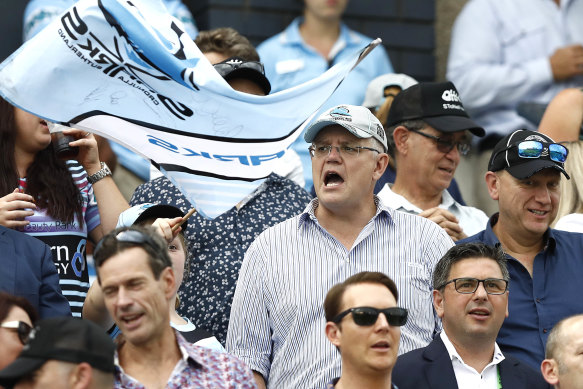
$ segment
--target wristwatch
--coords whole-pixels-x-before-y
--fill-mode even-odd
[[[111,171],[108,167],[105,162],[101,162],[101,169],[95,173],[87,177],[88,182],[93,185],[94,184],[104,178],[113,175]]]

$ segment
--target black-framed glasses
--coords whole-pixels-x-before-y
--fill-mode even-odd
[[[20,321],[9,321],[0,324],[0,327],[8,329],[17,332],[20,341],[24,346],[28,342],[28,338],[31,331],[32,331],[32,327],[28,324],[24,322]]]
[[[308,149],[312,157],[316,157],[321,158],[329,156],[333,147],[336,149],[342,157],[357,157],[360,153],[361,150],[367,150],[376,152],[380,154],[380,151],[371,147],[361,146],[356,146],[346,145],[340,146],[324,145],[320,145],[312,144]]]
[[[255,61],[244,61],[240,59],[236,58],[231,58],[227,60],[213,65],[214,68],[223,78],[230,74],[233,71],[240,68],[243,69],[250,69],[259,72],[263,75],[265,75],[264,67],[263,63]]]
[[[467,278],[459,278],[453,279],[445,283],[436,289],[440,290],[450,283],[454,283],[455,290],[459,293],[464,294],[474,294],[478,288],[480,283],[482,283],[487,294],[498,295],[504,294],[508,288],[508,281],[503,279],[494,278],[480,279],[465,277]]]
[[[518,156],[522,158],[539,158],[542,156],[548,156],[550,160],[560,163],[565,163],[568,153],[568,149],[563,145],[556,143],[544,143],[539,141],[527,140],[511,146],[499,151],[494,158],[499,154],[516,147],[517,148]]]
[[[425,133],[417,129],[410,129],[408,130],[418,134],[435,141],[437,146],[437,150],[445,154],[449,153],[456,146],[458,151],[461,155],[467,155],[471,148],[471,144],[466,141],[462,141],[454,142],[450,139],[439,137]]]
[[[332,322],[338,323],[347,315],[351,312],[354,323],[360,326],[370,326],[376,323],[379,314],[383,312],[390,326],[402,326],[406,324],[408,315],[408,311],[404,308],[396,307],[381,309],[370,307],[354,307],[340,313],[332,319]]]
[[[155,250],[159,250],[159,244],[158,246],[152,237],[147,234],[137,230],[123,230],[115,235],[114,238],[119,242],[133,243],[137,245],[141,245],[145,244],[149,246]],[[97,245],[94,251],[94,256],[97,256],[103,245],[104,239],[102,239]]]

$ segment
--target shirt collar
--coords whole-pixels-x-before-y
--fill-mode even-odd
[[[282,44],[296,44],[300,45],[305,44],[299,30],[299,27],[303,20],[301,16],[294,19],[288,27],[284,31],[280,38]],[[343,47],[349,45],[355,45],[363,43],[361,38],[357,35],[351,32],[349,28],[342,22],[340,24],[340,32],[339,37],[334,46],[340,45]],[[333,48],[333,52],[337,50]]]
[[[319,223],[315,214],[315,211],[319,204],[318,198],[316,197],[310,201],[304,210],[299,216],[298,221],[298,229],[302,227],[302,225],[306,224],[311,221],[319,225]],[[371,220],[372,220],[378,217],[387,217],[390,221],[394,221],[394,216],[395,210],[384,205],[381,199],[376,195],[374,195],[374,201],[376,206],[376,210],[375,214]]]
[[[455,359],[459,360],[461,363],[465,364],[465,363],[449,339],[445,331],[441,331],[440,336],[446,348],[450,358],[452,361]],[[499,347],[495,341],[494,343],[494,354],[492,359],[486,367],[492,365],[496,365],[503,361],[505,358]]]
[[[403,208],[406,212],[412,212],[417,214],[422,212],[423,210],[409,201],[403,196],[392,191],[392,184],[387,183],[383,189],[384,193],[385,199],[390,206],[395,209]],[[447,190],[442,191],[441,203],[437,206],[448,210],[453,207],[459,207],[459,205]]]

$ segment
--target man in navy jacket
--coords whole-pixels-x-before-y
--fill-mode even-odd
[[[399,357],[393,371],[393,381],[399,389],[436,388],[503,388],[523,389],[549,388],[540,373],[513,357],[503,354],[496,343],[496,338],[503,321],[508,315],[508,287],[509,275],[504,254],[501,249],[479,243],[469,243],[451,248],[437,264],[433,276],[433,304],[438,316],[442,319],[443,331],[426,347],[409,352]]]
[[[0,290],[18,296],[26,298],[38,311],[41,318],[57,316],[71,315],[69,303],[62,294],[57,271],[55,267],[49,247],[38,239],[0,225]]]

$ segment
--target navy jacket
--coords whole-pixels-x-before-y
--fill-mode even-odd
[[[39,240],[24,233],[0,226],[0,290],[16,296],[24,297],[35,307],[41,318],[57,316],[71,315],[69,303],[62,294],[59,284],[59,277],[49,247]]]
[[[392,373],[392,382],[400,389],[454,389],[458,387],[451,360],[441,337],[437,336],[427,347],[411,351],[398,357],[397,362]],[[536,371],[512,356],[505,355],[505,359],[499,364],[502,385],[502,389],[550,389],[549,385],[543,379],[541,373]]]

